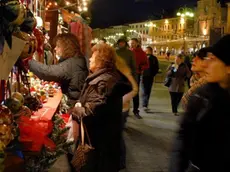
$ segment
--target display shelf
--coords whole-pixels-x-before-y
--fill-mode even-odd
[[[43,104],[43,107],[37,111],[36,111],[32,117],[33,118],[39,118],[41,120],[51,120],[53,116],[57,110],[62,98],[62,94],[61,90],[58,90],[56,94],[55,93],[54,97],[49,97],[47,102]]]

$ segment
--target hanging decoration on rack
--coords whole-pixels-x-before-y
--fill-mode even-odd
[[[12,36],[15,31],[22,31],[31,34],[33,30],[36,26],[36,20],[33,15],[31,11],[22,3],[17,0],[1,0],[3,1],[0,6],[0,21],[2,21],[0,24],[0,54],[2,54],[5,41],[6,41],[11,50],[12,47]],[[27,6],[30,2],[31,1],[27,1]]]
[[[24,32],[29,33],[31,34],[35,28],[37,23],[36,24],[36,20],[32,12],[27,8],[26,11],[25,19],[21,26],[20,25],[20,30]]]

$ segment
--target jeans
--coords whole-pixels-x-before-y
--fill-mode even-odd
[[[149,100],[151,93],[153,83],[154,77],[150,76],[143,76],[142,81],[142,90],[143,96],[142,94],[143,98],[143,107],[148,107],[149,101]]]
[[[133,112],[135,113],[139,113],[139,89],[137,94],[133,99]],[[139,73],[137,76],[137,82],[139,88],[141,77],[141,76]]]
[[[183,95],[183,92],[170,92],[171,99],[172,111],[173,113],[177,113],[178,112],[177,109]]]

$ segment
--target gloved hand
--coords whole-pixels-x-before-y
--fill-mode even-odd
[[[76,107],[74,107],[69,110],[69,114],[71,114],[73,119],[74,120],[78,121],[79,119],[85,116],[86,116],[85,109],[85,108],[81,106],[81,103],[76,103],[75,106]]]

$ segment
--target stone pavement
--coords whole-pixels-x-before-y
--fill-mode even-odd
[[[169,94],[166,87],[161,84],[154,84],[153,89],[151,96],[149,108],[151,109],[150,113],[146,113],[141,110],[140,115],[144,118],[139,120],[135,118],[131,112],[128,119],[127,128],[124,133],[126,143],[127,151],[127,169],[121,172],[166,172],[168,168],[169,156],[172,144],[173,137],[178,126],[178,122],[180,118],[175,116],[171,113],[171,107]]]
[[[149,107],[151,109],[151,113],[146,113],[141,110],[140,114],[144,119],[136,119],[131,112],[128,119],[127,128],[124,132],[127,150],[127,168],[120,172],[166,172],[168,167],[169,157],[172,141],[175,131],[177,128],[177,121],[181,118],[174,116],[171,112],[171,110],[169,94],[166,87],[161,84],[154,84]],[[65,155],[58,160],[50,171],[53,172],[68,172],[69,170],[67,165]]]

